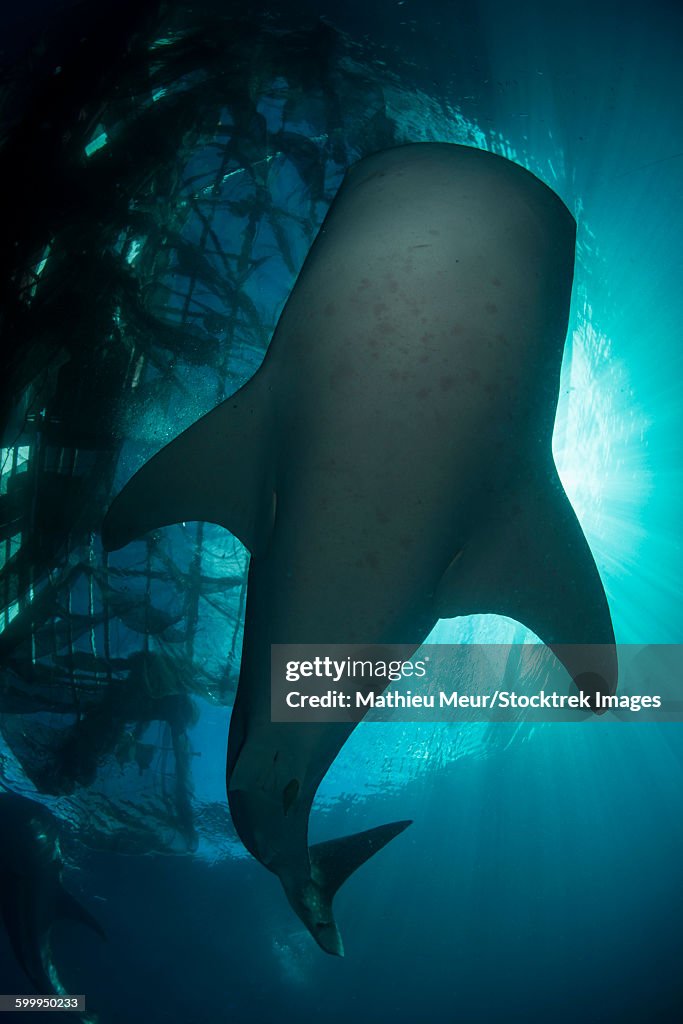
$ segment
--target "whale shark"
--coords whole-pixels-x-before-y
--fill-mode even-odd
[[[8,792],[0,794],[0,911],[13,950],[19,964],[39,995],[64,995],[65,991],[54,965],[50,944],[51,929],[58,919],[69,919],[87,926],[104,938],[104,933],[97,920],[67,891],[62,882],[63,863],[60,850],[58,822],[52,813],[40,803],[17,794]],[[85,1015],[80,1018],[87,1022],[94,1020],[93,1016]]]
[[[280,879],[289,903],[325,952],[344,955],[331,901],[341,885],[355,870],[411,823],[400,821],[334,840],[309,846],[309,815],[318,786],[357,722],[278,723],[271,720],[270,661],[273,644],[374,644],[416,650],[440,618],[492,612],[517,619],[551,647],[577,685],[596,693],[613,693],[617,678],[614,637],[607,601],[591,551],[556,471],[551,446],[573,277],[576,224],[558,195],[527,170],[490,152],[448,143],[414,143],[386,150],[360,160],[347,171],[282,312],[262,365],[245,386],[174,439],[141,468],[114,499],[102,526],[103,546],[110,551],[167,524],[196,520],[221,524],[243,542],[250,554],[244,636],[239,682],[231,717],[227,759],[227,795],[235,827],[246,849]],[[589,671],[574,649],[578,645],[597,645]]]

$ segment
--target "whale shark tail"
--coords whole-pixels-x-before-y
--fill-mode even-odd
[[[411,824],[410,819],[387,824],[337,839],[316,844],[309,848],[311,871],[311,883],[292,903],[300,917],[322,949],[332,955],[344,957],[343,943],[333,915],[332,904],[335,894],[343,884],[359,867]]]

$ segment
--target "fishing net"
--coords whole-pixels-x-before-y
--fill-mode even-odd
[[[246,580],[246,551],[228,533],[210,525],[183,523],[105,557],[98,532],[111,495],[160,446],[244,383],[260,364],[282,306],[347,165],[367,153],[427,135],[419,119],[420,104],[435,104],[406,87],[384,59],[321,22],[249,13],[237,5],[118,3],[109,18],[98,5],[80,4],[4,79],[3,218],[9,243],[3,258],[0,327],[6,360],[0,388],[2,407],[0,469],[0,730],[4,743],[0,767],[4,781],[56,799],[91,846],[134,852],[193,850],[201,834],[225,837],[227,814],[218,806],[193,800],[191,728],[206,703],[230,707],[238,675]],[[456,111],[442,111],[453,141],[477,141]]]
[[[232,837],[224,804],[195,798],[192,729],[206,706],[230,708],[239,673],[248,556],[238,542],[216,526],[195,523],[173,526],[106,558],[98,532],[111,498],[137,467],[180,431],[246,382],[258,367],[298,271],[349,163],[389,145],[431,137],[484,145],[483,136],[457,111],[410,85],[410,73],[393,55],[353,41],[323,21],[211,3],[80,3],[3,80],[4,131],[0,153],[6,247],[0,279],[0,329],[6,360],[0,386],[2,408],[0,470],[0,779],[57,806],[89,846],[135,853],[192,851],[203,837],[224,853]]]

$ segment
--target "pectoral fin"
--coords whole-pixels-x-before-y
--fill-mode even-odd
[[[510,616],[528,627],[553,650],[582,690],[615,693],[617,670],[613,628],[605,594],[591,551],[554,467],[544,479],[534,478],[519,486],[489,521],[484,521],[471,541],[456,555],[440,581],[435,597],[437,615],[444,618],[477,613],[491,613]],[[590,651],[578,645],[595,645]]]
[[[205,521],[223,525],[242,541],[252,554],[256,554],[267,545],[274,516],[274,492],[268,447],[272,438],[267,390],[257,376],[238,392],[195,423],[159,452],[138,471],[115,499],[105,518],[102,529],[102,542],[107,550],[117,549],[151,530],[178,522]]]

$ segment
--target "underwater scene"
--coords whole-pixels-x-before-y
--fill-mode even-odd
[[[680,644],[683,510],[682,168],[683,8],[673,2],[446,0],[297,0],[245,3],[240,0],[32,0],[2,12],[0,339],[0,1015],[43,1021],[33,998],[60,997],[65,1020],[121,1024],[259,1024],[298,1019],[328,1024],[439,1021],[448,1024],[679,1024],[683,1019],[683,724],[668,719],[490,720],[278,722],[271,713],[271,644],[329,644],[432,645],[548,645],[576,682],[581,677],[560,643],[597,645],[590,678],[613,694],[615,648]],[[447,348],[438,331],[456,309]]]

